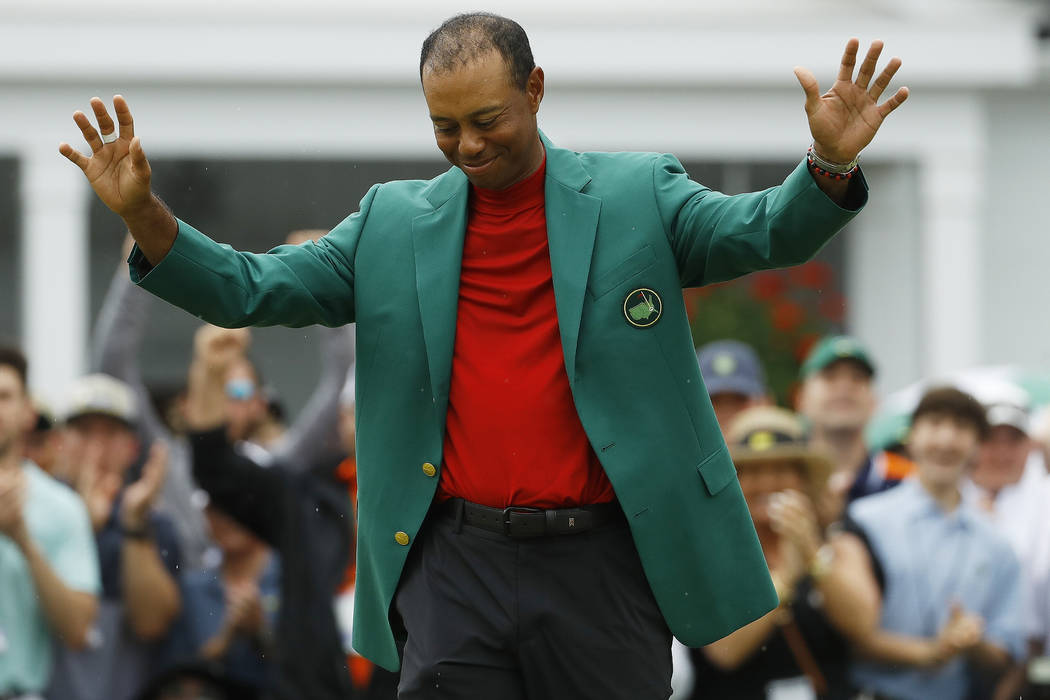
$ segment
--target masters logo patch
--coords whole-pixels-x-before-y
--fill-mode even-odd
[[[658,321],[662,313],[662,301],[660,297],[654,290],[646,288],[633,290],[626,298],[623,307],[625,317],[630,325],[640,328],[645,328],[653,325]]]

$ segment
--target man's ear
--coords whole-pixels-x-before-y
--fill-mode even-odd
[[[525,91],[533,114],[537,113],[544,94],[544,74],[542,68],[536,65],[530,73],[527,80]]]

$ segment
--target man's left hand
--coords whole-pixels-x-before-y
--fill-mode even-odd
[[[901,60],[895,56],[872,83],[877,63],[884,45],[880,40],[872,43],[855,79],[853,75],[860,41],[853,37],[847,43],[836,82],[825,94],[820,94],[816,77],[807,69],[797,66],[794,71],[805,93],[806,99],[805,107],[816,153],[822,158],[833,163],[844,164],[852,162],[872,139],[886,117],[908,98],[908,88],[902,86],[888,99],[880,105],[878,100],[901,65]]]

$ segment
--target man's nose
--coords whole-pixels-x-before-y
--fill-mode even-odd
[[[463,130],[459,144],[459,152],[465,157],[469,158],[478,155],[483,152],[485,145],[483,138],[476,132],[472,130]]]

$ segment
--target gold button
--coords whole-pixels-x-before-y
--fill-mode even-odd
[[[429,477],[433,477],[436,475],[437,471],[436,467],[430,462],[425,462],[422,466],[422,470],[425,475]]]
[[[404,546],[408,545],[410,541],[410,538],[408,534],[402,531],[398,531],[395,535],[395,539],[398,544]]]

